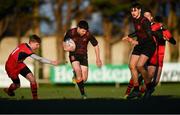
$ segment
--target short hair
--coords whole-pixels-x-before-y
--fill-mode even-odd
[[[88,30],[89,29],[88,22],[84,20],[83,20],[79,21],[79,22],[77,26],[86,30]]]
[[[38,36],[34,34],[32,35],[30,35],[29,38],[29,42],[34,42],[41,43],[41,38]]]
[[[132,3],[130,7],[130,10],[134,9],[132,8],[142,9],[142,5],[140,3],[134,2],[136,3]]]
[[[152,11],[150,9],[146,8],[144,8],[143,13],[148,12],[151,14],[152,14]]]

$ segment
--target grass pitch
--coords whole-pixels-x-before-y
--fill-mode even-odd
[[[77,87],[74,86],[76,85],[52,85],[54,84],[42,85],[43,84],[39,85],[38,91],[39,99],[77,99],[81,99],[80,93]],[[118,99],[122,99],[124,98],[124,94],[127,87],[127,85],[120,85],[120,87],[115,87],[115,85],[86,85],[85,88],[85,90],[89,99],[98,98],[107,99],[105,98]],[[155,91],[153,94],[153,96],[170,96],[176,98],[180,98],[180,92],[179,87],[180,89],[180,83],[162,83],[162,84],[157,86]],[[33,99],[32,98],[30,88],[20,88],[15,91],[15,95],[16,94],[14,97],[10,97],[6,94],[4,93],[2,87],[0,90],[0,99],[19,100]]]
[[[130,114],[134,113],[139,114],[146,113],[150,114],[154,113],[169,114],[176,113],[180,113],[180,92],[179,87],[180,89],[180,83],[162,83],[161,85],[157,86],[155,91],[151,99],[145,101],[141,99],[133,100],[127,100],[123,98],[127,85],[122,85],[118,88],[115,87],[115,85],[86,85],[86,91],[89,99],[82,100],[78,89],[73,85],[51,85],[53,84],[45,85],[40,85],[38,89],[39,100],[34,101],[32,100],[30,88],[21,88],[15,91],[16,95],[15,97],[10,97],[5,94],[1,88],[0,91],[0,109],[1,109],[0,113],[42,113],[77,113],[81,114],[84,113],[88,113],[92,114],[97,113],[105,114],[109,113],[111,114],[116,113],[130,113]]]

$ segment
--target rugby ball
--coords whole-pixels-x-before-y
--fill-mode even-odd
[[[69,50],[70,48],[70,51],[75,51],[76,47],[75,43],[71,38],[69,38],[66,40],[65,41],[66,48],[67,46]]]

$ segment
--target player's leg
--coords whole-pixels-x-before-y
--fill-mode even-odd
[[[145,81],[146,82],[148,75],[148,73],[146,69],[145,70],[145,66],[144,66],[147,61],[148,61],[149,57],[145,56],[147,55],[141,54],[137,63],[137,69],[141,74],[143,78]]]
[[[159,83],[162,71],[163,65],[164,56],[165,50],[165,46],[159,46],[158,53],[158,62],[159,66],[158,69],[157,76],[153,77],[156,79],[153,79],[154,87]]]
[[[10,77],[13,82],[14,83],[10,83],[12,84],[8,87],[10,88],[5,88],[4,91],[10,96],[15,96],[15,95],[14,91],[18,88],[20,87],[20,81],[18,76],[20,72],[21,68],[21,66],[20,65],[16,65],[16,67],[12,67],[14,66],[10,64],[12,63],[6,63],[6,64],[5,68],[7,73],[9,77],[9,79]]]
[[[4,92],[8,94],[10,96],[15,96],[15,95],[14,91],[18,88],[20,87],[20,80],[18,76],[16,79],[12,79],[12,78],[10,79],[14,82],[10,84],[12,85],[9,86],[9,88],[4,88]]]
[[[133,78],[131,77],[128,84],[127,88],[125,92],[125,98],[130,94],[131,90],[133,87]]]
[[[73,61],[72,64],[73,70],[75,71],[76,75],[76,82],[79,88],[81,95],[85,95],[84,86],[84,82],[82,76],[82,70],[80,64],[80,62],[78,61]]]
[[[87,81],[88,77],[88,67],[83,65],[81,65],[82,73],[82,77],[84,84],[84,88],[85,86],[85,82]],[[84,99],[88,98],[87,97],[86,94],[82,95],[83,100]]]
[[[37,90],[37,84],[36,80],[34,76],[28,67],[27,66],[21,70],[20,73],[20,74],[26,78],[30,83],[31,90],[32,96],[34,100],[38,99]]]
[[[148,75],[146,83],[146,91],[144,97],[144,99],[148,99],[151,95],[153,93],[154,89],[152,82],[152,80],[155,74],[156,70],[157,69],[155,65],[149,65],[148,68]]]
[[[162,67],[159,67],[158,69],[157,76],[155,80],[155,84],[153,85],[157,86],[158,82],[159,83],[162,71]]]
[[[130,58],[129,66],[130,72],[131,70],[131,75],[133,79],[133,83],[134,87],[133,91],[131,92],[127,98],[130,99],[131,98],[138,97],[139,89],[138,76],[138,72],[136,66],[139,59],[139,55],[136,55],[132,54]]]
[[[82,78],[85,84],[86,80],[87,82],[88,76],[88,67],[83,65],[81,65],[82,74]]]
[[[153,78],[151,76],[153,75],[153,71],[150,72],[150,75],[146,69],[145,70],[144,64],[148,61],[149,57],[143,54],[141,55],[140,56],[137,66],[138,71],[141,73],[144,79],[144,82],[146,86],[146,90],[143,98],[146,99],[148,99],[150,96],[151,80],[149,79]]]

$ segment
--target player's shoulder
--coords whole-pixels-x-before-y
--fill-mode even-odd
[[[20,47],[25,47],[27,43],[21,43],[17,46]]]
[[[145,23],[149,22],[150,24],[150,21],[144,16],[142,16],[141,21],[141,23]]]
[[[73,28],[69,29],[69,31],[73,33],[77,32],[77,28]]]

